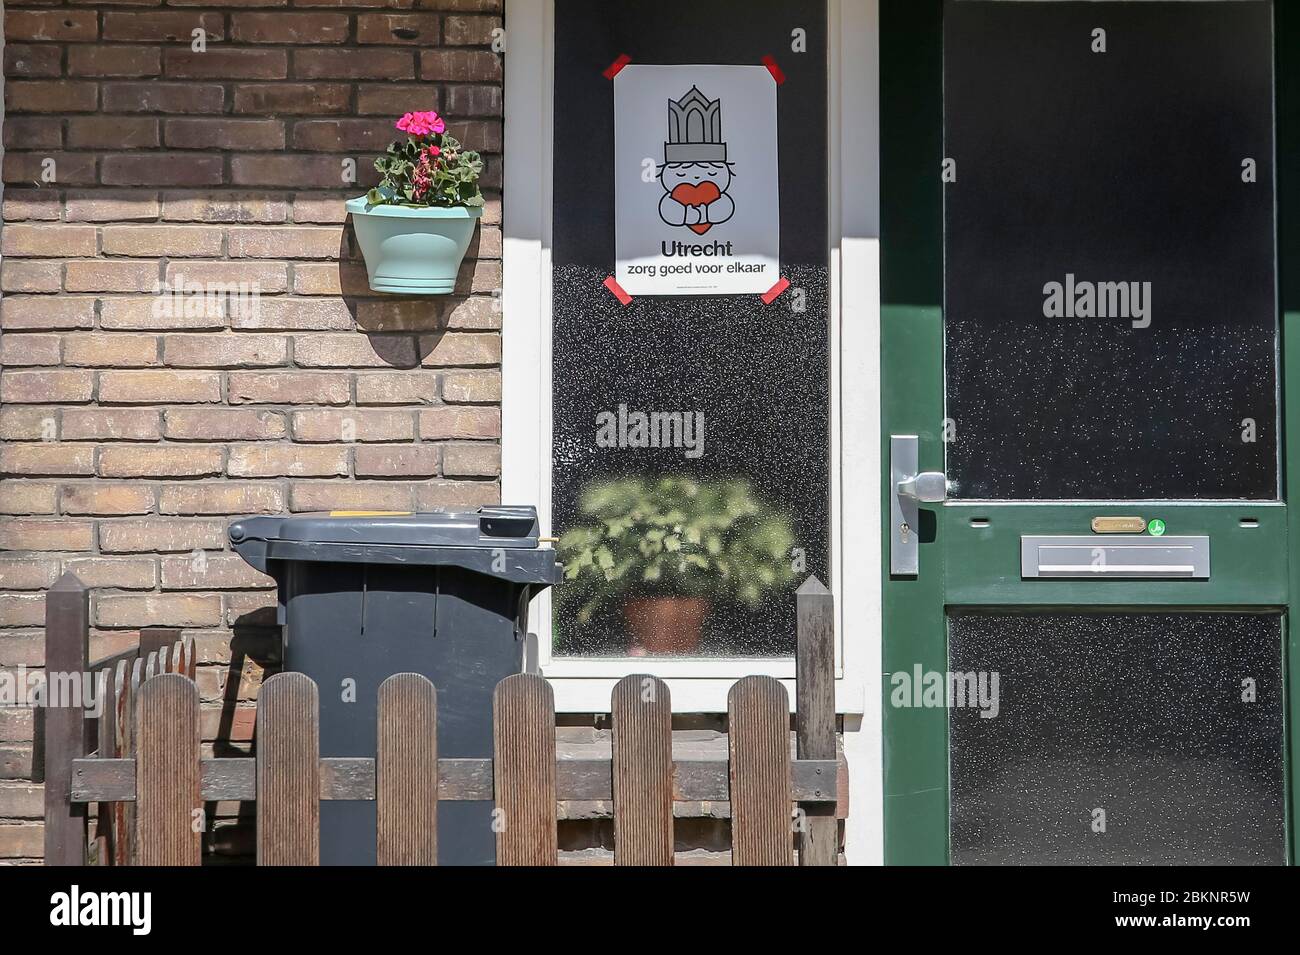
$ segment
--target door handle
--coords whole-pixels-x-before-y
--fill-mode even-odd
[[[946,476],[943,472],[919,471],[918,437],[914,435],[891,435],[890,454],[890,512],[891,526],[890,573],[894,575],[915,575],[918,571],[918,504],[923,503],[940,503],[946,500],[948,488]]]

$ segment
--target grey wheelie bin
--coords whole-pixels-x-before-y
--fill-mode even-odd
[[[535,594],[560,580],[561,568],[552,549],[540,546],[536,508],[500,506],[463,513],[317,515],[245,518],[229,528],[233,548],[251,565],[277,580],[279,621],[284,627],[284,669],[308,674],[319,686],[321,756],[326,757],[374,757],[376,749],[378,687],[389,675],[409,671],[426,675],[438,689],[438,754],[444,758],[490,758],[492,754],[492,692],[499,680],[523,669],[528,603]],[[324,865],[375,865],[376,815],[374,802],[328,801],[321,804],[320,858]],[[438,809],[439,864],[491,864],[496,860],[490,802],[442,802]]]

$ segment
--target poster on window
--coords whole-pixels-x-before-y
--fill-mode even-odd
[[[616,282],[631,296],[668,296],[766,293],[779,281],[779,243],[777,87],[771,73],[763,66],[699,65],[664,66],[632,64],[621,69],[614,78]]]

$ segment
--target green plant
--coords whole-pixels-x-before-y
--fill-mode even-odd
[[[591,522],[564,532],[558,545],[567,580],[585,590],[577,622],[585,624],[603,602],[623,596],[701,596],[756,606],[768,592],[794,579],[790,556],[794,538],[788,519],[759,500],[748,483],[741,480],[705,482],[677,476],[656,479],[626,478],[589,486],[580,500],[580,513]]]
[[[478,152],[464,149],[458,141],[447,134],[445,121],[434,111],[407,113],[394,125],[408,137],[390,144],[385,155],[375,159],[375,168],[383,177],[378,185],[367,192],[367,201],[372,205],[392,204],[419,207],[481,206],[484,202],[477,182],[484,166]]]

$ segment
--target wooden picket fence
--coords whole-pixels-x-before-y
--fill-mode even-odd
[[[97,722],[93,757],[77,753],[71,733],[53,754],[66,762],[51,766],[47,743],[47,865],[85,863],[85,806],[98,802],[97,859],[98,864],[199,865],[205,802],[255,800],[258,865],[318,865],[320,800],[375,800],[377,811],[377,854],[380,865],[436,865],[439,801],[494,800],[497,810],[497,863],[508,866],[557,864],[557,801],[592,800],[612,802],[616,864],[672,865],[674,802],[730,802],[733,865],[835,865],[839,854],[837,808],[843,808],[845,765],[836,752],[833,692],[833,604],[824,587],[813,579],[800,590],[798,612],[796,751],[791,754],[790,709],[786,686],[771,677],[751,676],[736,682],[728,696],[728,754],[726,760],[673,760],[670,687],[651,675],[631,675],[616,683],[611,698],[612,758],[557,759],[553,692],[547,680],[533,674],[513,674],[496,685],[493,702],[493,758],[439,758],[437,751],[437,692],[428,678],[408,672],[389,677],[379,689],[376,758],[321,758],[319,751],[319,689],[305,674],[283,673],[269,678],[259,691],[254,758],[202,757],[193,647],[186,641],[92,666],[112,702]],[[51,592],[47,639],[65,640],[84,623],[85,590],[65,578]]]

